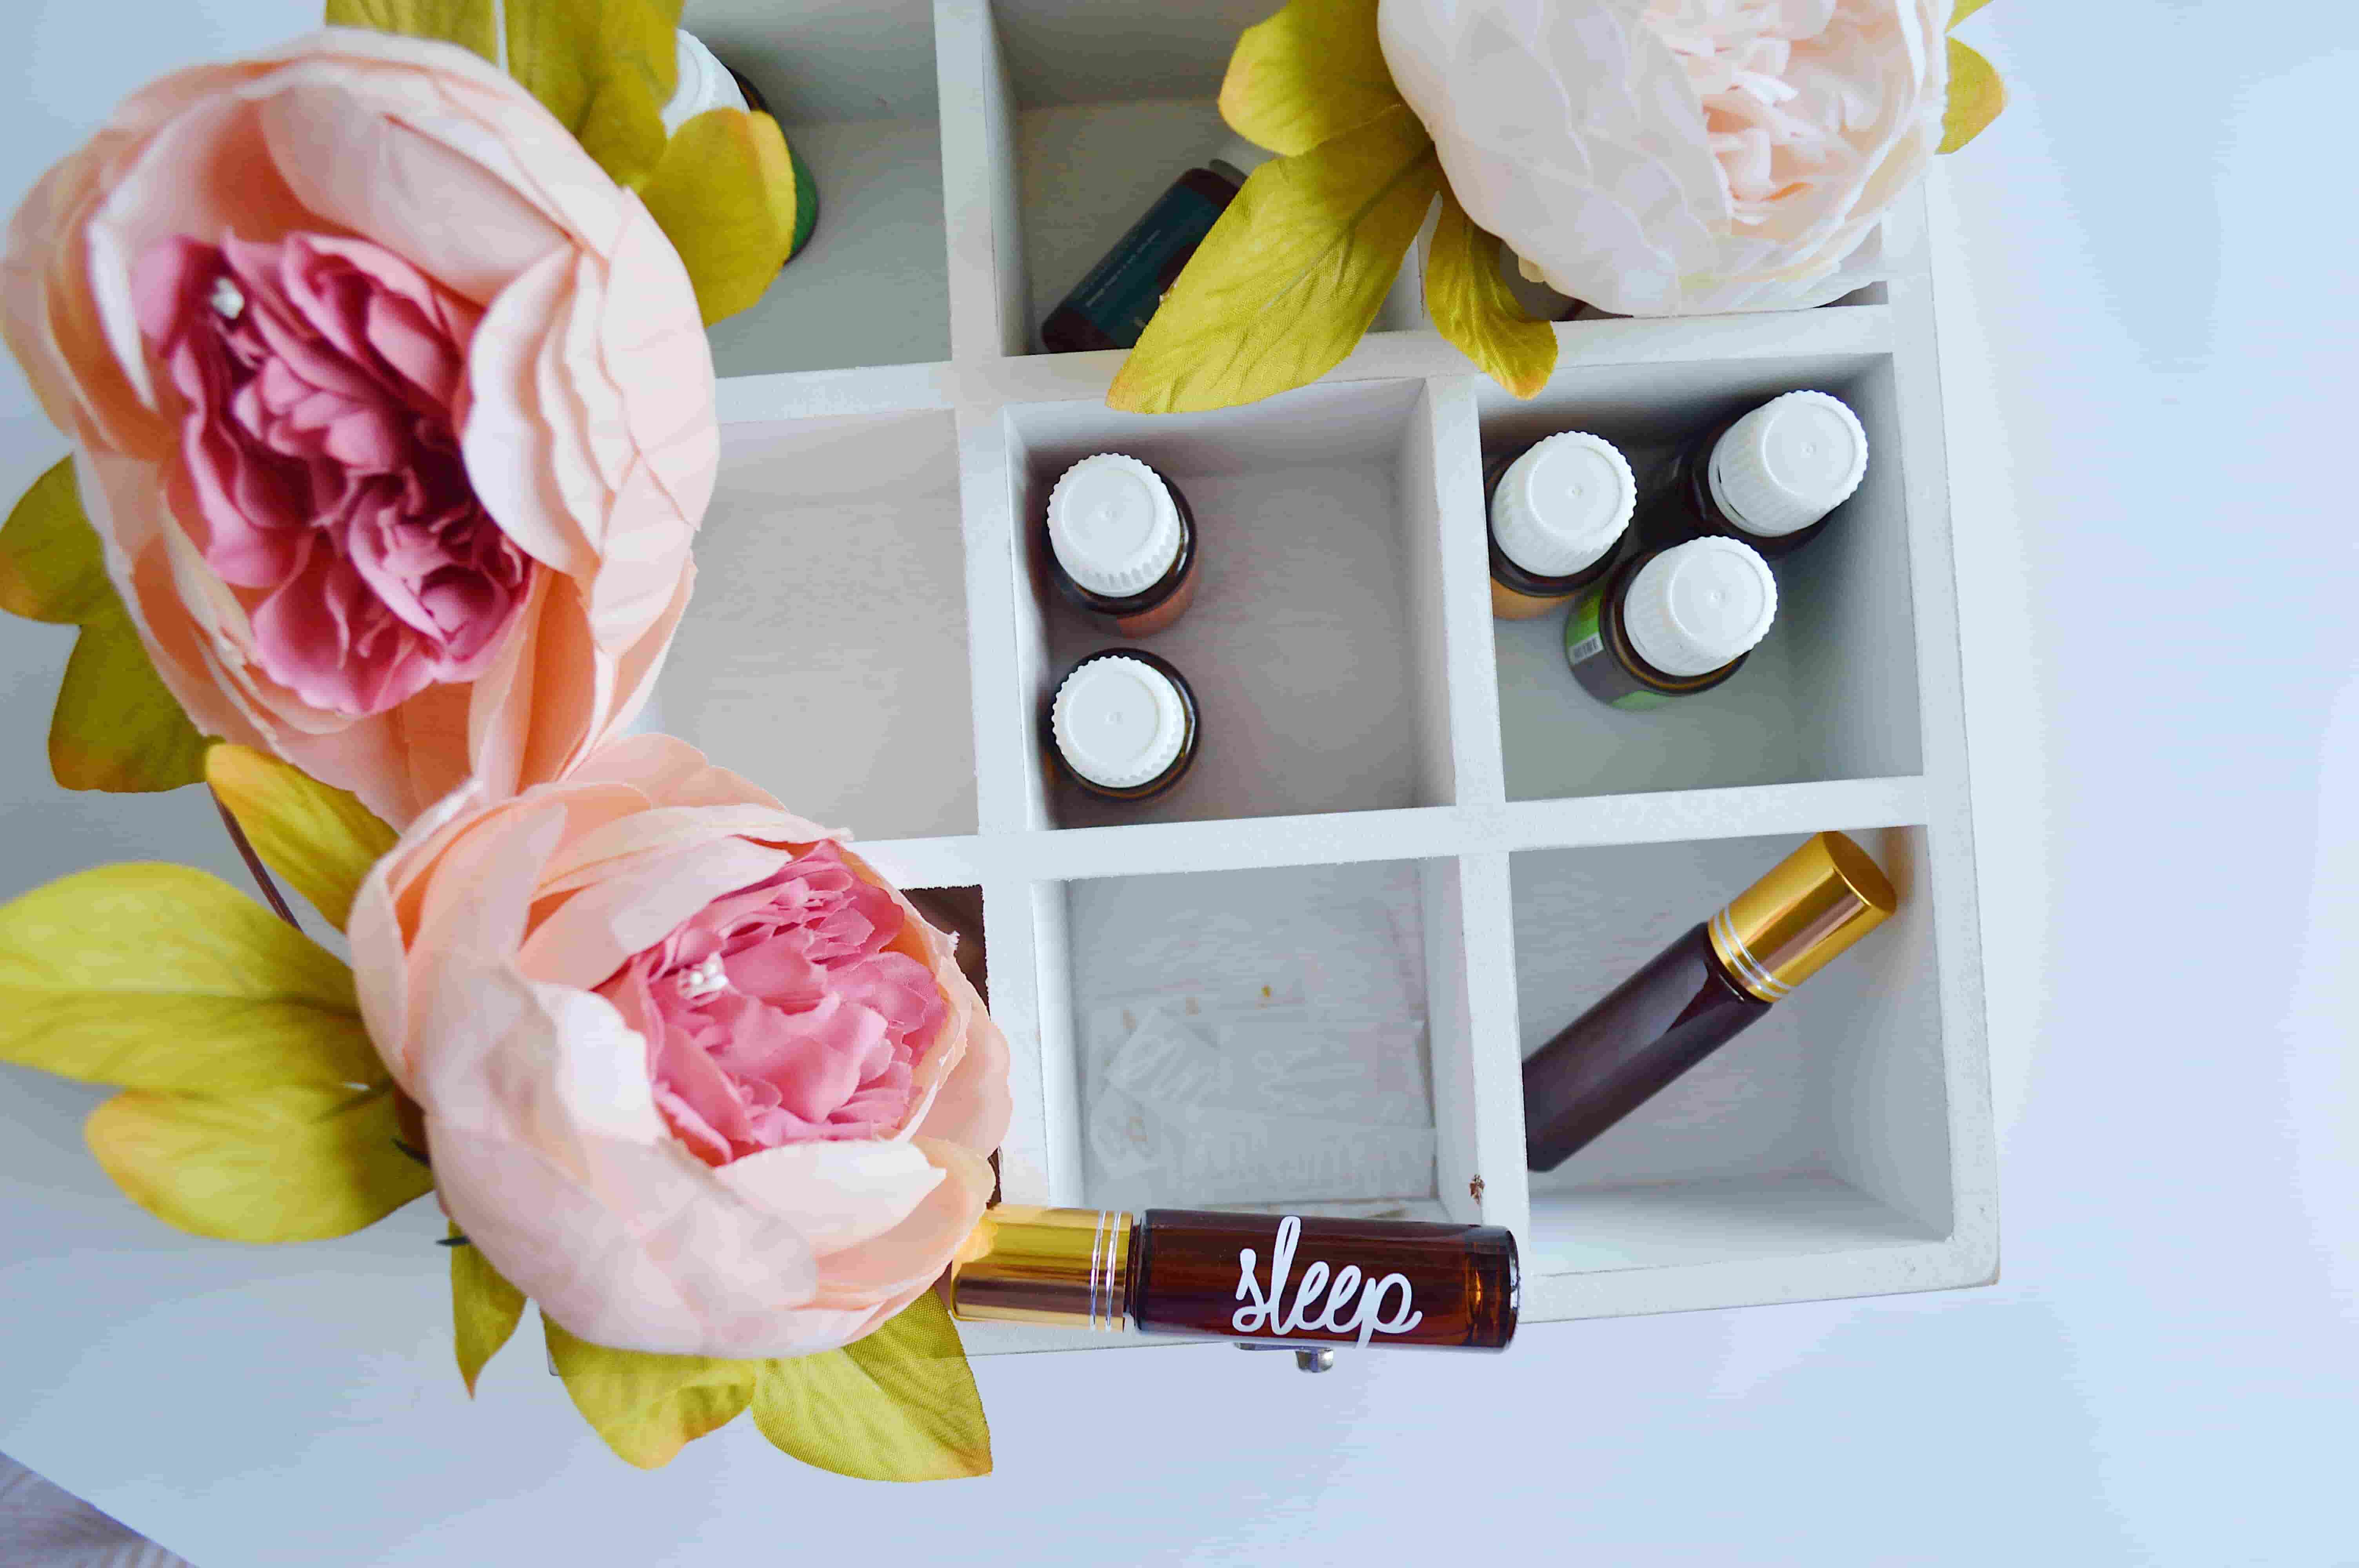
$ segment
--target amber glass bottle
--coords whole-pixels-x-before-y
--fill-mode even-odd
[[[1659,708],[1675,697],[1708,691],[1733,676],[1772,626],[1777,608],[1777,584],[1765,562],[1746,546],[1725,538],[1698,538],[1660,550],[1630,556],[1610,577],[1577,597],[1565,626],[1567,658],[1577,683],[1600,702],[1632,712]]]
[[[1715,426],[1680,449],[1651,483],[1635,531],[1645,548],[1662,548],[1703,535],[1736,538],[1772,560],[1791,553],[1821,535],[1834,510],[1854,492],[1866,471],[1866,434],[1851,408],[1830,395],[1807,390],[1788,393]]]
[[[1064,774],[1082,790],[1109,800],[1144,801],[1174,787],[1196,759],[1201,725],[1196,697],[1182,674],[1168,661],[1142,649],[1103,649],[1077,662],[1060,685],[1048,715],[1048,748]]]
[[[1843,833],[1817,834],[1709,921],[1693,927],[1527,1058],[1522,1066],[1528,1168],[1550,1171],[1767,1012],[1772,1004],[1884,920],[1896,906],[1891,884],[1871,858]]]
[[[1140,460],[1124,454],[1102,453],[1082,459],[1061,475],[1051,492],[1045,524],[1049,574],[1059,593],[1113,633],[1131,639],[1151,635],[1176,623],[1192,600],[1197,580],[1197,533],[1194,514],[1184,493],[1166,475]]]
[[[1497,1351],[1512,1341],[1519,1308],[1520,1275],[1514,1237],[1504,1227],[1372,1219],[1338,1219],[1188,1210],[1149,1210],[1136,1218],[1119,1212],[1004,1205],[987,1211],[951,1264],[951,1311],[962,1320],[1015,1322],[1251,1342],[1307,1343]]]
[[[1635,506],[1636,492],[1631,471],[1621,453],[1604,439],[1588,433],[1568,431],[1549,437],[1518,453],[1500,455],[1486,470],[1491,593],[1495,618],[1530,620],[1556,609],[1610,571]]]

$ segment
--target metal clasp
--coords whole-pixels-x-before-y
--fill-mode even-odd
[[[1333,1348],[1325,1346],[1304,1348],[1276,1343],[1234,1341],[1235,1348],[1245,1351],[1292,1351],[1298,1370],[1307,1373],[1322,1373],[1332,1369],[1336,1362]]]

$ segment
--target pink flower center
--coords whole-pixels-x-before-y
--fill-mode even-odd
[[[916,1097],[915,1068],[941,1031],[948,1007],[929,967],[887,946],[903,932],[904,914],[889,893],[857,878],[832,845],[822,844],[762,881],[722,896],[628,961],[599,989],[647,1037],[657,1100],[675,1133],[702,1159],[715,1165],[769,1148],[798,1141],[876,1138],[899,1130]]]
[[[1878,111],[1875,82],[1844,68],[1846,52],[1861,34],[1878,26],[1873,9],[1843,0],[1650,0],[1645,20],[1677,56],[1703,107],[1709,141],[1738,224],[1767,222],[1781,200],[1827,181],[1854,178],[1864,156],[1843,134],[1848,126],[1873,121]]]
[[[203,527],[202,557],[247,607],[262,668],[313,707],[355,716],[385,712],[432,684],[474,680],[489,664],[525,600],[532,565],[476,501],[456,439],[475,313],[384,248],[343,236],[298,233],[273,243],[168,239],[142,255],[133,283],[143,333],[185,403],[181,449]]]

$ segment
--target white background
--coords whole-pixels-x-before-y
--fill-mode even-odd
[[[79,1154],[80,1090],[5,1072],[32,1134],[0,1151],[20,1251],[0,1252],[0,1447],[201,1563],[394,1562],[779,1560],[1391,1563],[1502,1556],[1605,1563],[2335,1564],[2359,1563],[2348,1498],[2359,1443],[2359,701],[2354,493],[2352,83],[2359,74],[2359,12],[2336,4],[2001,2],[1963,30],[2007,72],[2016,102],[1938,189],[1944,342],[2004,1187],[2005,1279],[1977,1292],[1532,1327],[1503,1359],[1352,1356],[1321,1379],[1215,1346],[1128,1355],[993,1358],[978,1367],[1000,1466],[988,1481],[886,1491],[798,1468],[739,1425],[647,1476],[625,1470],[576,1424],[530,1346],[511,1348],[469,1411],[435,1351],[440,1259],[416,1215],[309,1260],[189,1243],[95,1270],[122,1292],[75,1303],[27,1299],[20,1257],[78,1247],[163,1248]],[[0,202],[10,203],[135,85],[187,61],[265,46],[312,21],[308,0],[17,0],[0,70]],[[56,791],[38,749],[70,632],[0,622],[0,892],[112,858],[191,859],[231,872],[202,795],[102,801]],[[11,368],[0,373],[0,490],[12,496],[63,450]],[[175,1293],[205,1303],[177,1344],[139,1326]],[[277,1356],[253,1328],[263,1311],[308,1325]]]

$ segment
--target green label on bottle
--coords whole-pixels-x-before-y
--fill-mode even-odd
[[[1603,654],[1604,648],[1602,622],[1603,594],[1602,586],[1586,590],[1575,602],[1567,621],[1566,641],[1568,662],[1575,666]]]
[[[1565,634],[1568,662],[1577,680],[1589,693],[1606,704],[1626,711],[1643,711],[1659,708],[1670,700],[1670,694],[1657,691],[1637,681],[1607,649],[1603,621],[1603,596],[1614,579],[1584,591],[1575,602],[1568,618]]]

